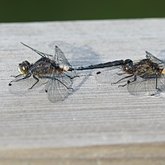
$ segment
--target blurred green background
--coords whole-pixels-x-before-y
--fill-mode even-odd
[[[79,20],[100,19],[108,19],[131,18],[142,18],[165,17],[165,0],[44,0],[5,0],[0,0],[0,22],[16,22],[39,21],[45,21],[68,20]]]

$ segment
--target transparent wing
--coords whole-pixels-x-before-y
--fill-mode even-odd
[[[106,83],[104,84],[108,83],[110,84],[115,82],[119,80],[120,79],[125,76],[125,74],[122,70],[122,66],[115,66],[113,67],[112,67],[104,69],[98,69],[96,72],[96,73],[95,77],[97,82],[103,84],[101,83]]]
[[[161,92],[165,92],[165,75],[163,73],[159,79],[158,77],[158,88],[159,88]]]
[[[163,64],[163,61],[162,61],[150,53],[151,52],[146,51],[146,58],[151,60],[153,62],[159,64]]]
[[[82,66],[86,66],[97,63],[100,63],[100,54],[94,51],[94,49],[88,45],[84,45],[79,43],[66,43],[68,42],[57,40],[59,41],[51,41],[48,45],[51,50],[55,48],[55,45],[57,45],[62,51],[67,58],[68,60],[69,58],[69,63],[76,68]]]
[[[30,49],[38,54],[42,57],[52,57],[54,56],[46,53],[44,53],[33,48],[21,42],[21,44],[22,44],[26,47]]]
[[[164,74],[163,76],[157,79],[157,90],[156,87],[156,78],[151,78],[145,79],[138,77],[137,76],[137,80],[133,82],[128,84],[127,87],[129,93],[133,95],[144,96],[149,96],[157,94],[159,92],[163,92],[165,89],[165,79]]]
[[[157,57],[164,63],[165,66],[165,50],[161,50]]]
[[[71,77],[68,75],[64,73],[60,74],[59,74],[56,73],[52,74],[50,79],[46,85],[45,91],[46,90],[47,92],[49,101],[53,103],[60,101],[62,101],[70,95],[73,91],[72,87],[71,89],[73,83]]]
[[[55,46],[55,54],[53,59],[58,63],[58,64],[67,66],[71,67],[71,66],[64,54],[61,49],[57,46]]]

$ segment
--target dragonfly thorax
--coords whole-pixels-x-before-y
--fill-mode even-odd
[[[134,69],[137,75],[138,75],[143,78],[155,78],[156,76],[160,77],[161,75],[162,70],[157,63],[152,62],[150,59],[144,59],[142,60],[136,64],[134,65]]]

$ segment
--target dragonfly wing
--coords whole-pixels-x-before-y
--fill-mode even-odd
[[[158,77],[158,88],[159,88],[161,92],[165,92],[165,75],[163,73],[159,79]]]
[[[48,96],[49,101],[54,103],[60,101],[62,101],[70,95],[73,91],[71,87],[72,87],[72,83],[73,83],[71,78],[68,75],[64,74],[58,74],[54,73],[54,75],[53,73],[50,79],[46,85],[46,89]]]
[[[44,53],[33,48],[21,42],[21,44],[22,44],[26,47],[30,49],[38,54],[42,57],[52,57],[54,56],[46,53]]]
[[[62,50],[57,46],[55,46],[55,52],[54,59],[58,64],[67,66],[71,67],[71,66],[64,54]]]
[[[125,74],[122,70],[122,67],[120,66],[116,66],[112,67],[103,69],[98,69],[96,73],[96,76],[95,77],[97,82],[102,84],[103,82],[103,84],[106,83],[104,84],[108,83],[110,84],[115,82],[117,81],[124,76],[125,76]]]
[[[150,53],[151,52],[146,51],[146,58],[151,60],[153,62],[158,64],[162,64],[163,62],[163,61],[159,59]]]
[[[157,89],[156,87],[156,78],[151,78],[145,79],[138,77],[137,76],[137,80],[128,84],[127,87],[129,93],[133,95],[144,96],[149,96],[157,94],[159,90],[158,89],[160,89],[160,91],[164,91],[165,89],[165,81],[164,77],[158,78],[157,81]]]
[[[165,50],[161,50],[159,54],[158,53],[158,58],[161,59],[161,60],[164,64],[165,66]]]

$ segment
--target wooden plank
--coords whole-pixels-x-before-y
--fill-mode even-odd
[[[140,164],[153,165],[157,164],[162,165],[165,163],[165,144],[154,144],[148,143],[150,144],[143,144],[121,145],[99,146],[86,147],[74,148],[47,148],[33,149],[29,149],[5,150],[0,150],[0,164],[6,165],[11,164],[16,165],[23,164],[36,164],[34,165],[55,164],[60,165],[64,164],[71,165],[77,164],[84,165],[82,164],[91,165],[106,165],[110,164],[115,165],[121,165],[125,164],[130,165],[134,164],[136,165]]]
[[[53,54],[54,52],[53,45],[58,42],[63,41],[70,44],[59,44],[59,45],[66,55],[71,64],[80,66],[119,59],[140,59],[145,57],[145,49],[157,55],[159,51],[164,49],[165,37],[165,19],[146,19],[138,20],[87,21],[63,22],[26,23],[0,24],[0,34],[1,38],[0,43],[0,111],[0,149],[8,149],[8,151],[18,149],[28,148],[32,149],[37,148],[45,148],[82,147],[86,146],[124,144],[149,143],[163,143],[165,140],[165,113],[164,109],[165,105],[164,98],[164,94],[156,97],[136,97],[129,94],[126,88],[120,88],[106,84],[98,84],[95,77],[91,76],[83,83],[81,87],[64,101],[53,104],[49,102],[45,93],[41,93],[34,91],[21,96],[9,93],[8,83],[12,79],[10,75],[18,74],[17,69],[17,64],[26,59],[33,62],[39,58],[31,51],[21,45],[21,41],[41,51]],[[71,51],[70,45],[74,48]]]

